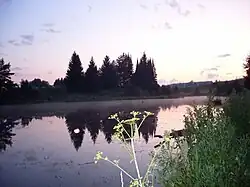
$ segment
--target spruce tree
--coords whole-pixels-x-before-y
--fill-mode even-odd
[[[117,74],[116,65],[115,61],[110,62],[110,60],[109,56],[105,56],[104,61],[103,59],[103,64],[100,69],[100,77],[101,81],[102,89],[107,90],[114,89],[118,87],[118,79]]]
[[[250,89],[250,55],[249,55],[246,60],[246,63],[244,64],[244,68],[246,72],[246,76],[244,76],[244,84],[245,88]]]
[[[99,87],[99,79],[97,66],[95,64],[93,57],[91,57],[91,60],[90,60],[88,69],[86,70],[85,77],[85,87],[87,92],[89,92],[93,93],[98,91]]]
[[[133,85],[135,85],[139,87],[144,90],[146,90],[150,92],[156,91],[159,87],[158,83],[157,82],[157,76],[155,67],[154,62],[155,61],[149,58],[150,59],[148,59],[145,52],[144,52],[141,58],[139,64],[137,60],[136,68],[135,72],[133,76]]]
[[[66,87],[68,91],[69,92],[73,93],[82,92],[83,88],[83,81],[84,75],[81,60],[80,61],[79,55],[76,54],[76,52],[74,52],[69,63],[69,66],[66,74],[65,81]]]
[[[11,79],[11,76],[15,74],[13,73],[12,73],[10,69],[11,67],[10,63],[5,63],[3,58],[1,59],[0,60],[0,95],[5,89],[6,91],[8,86],[13,85],[13,83]]]
[[[117,63],[117,71],[119,79],[119,87],[122,88],[123,88],[131,84],[131,80],[133,75],[133,65],[131,56],[128,54],[123,53],[123,54],[118,57],[116,61]]]

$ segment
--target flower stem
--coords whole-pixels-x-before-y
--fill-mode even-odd
[[[133,177],[122,168],[117,164],[114,163],[108,159],[105,161],[107,161],[118,168],[130,178],[133,180],[135,180]]]
[[[134,161],[136,169],[137,174],[140,187],[142,187],[142,183],[139,169],[136,157],[135,151],[134,142],[133,138],[131,138],[132,154],[133,152]]]

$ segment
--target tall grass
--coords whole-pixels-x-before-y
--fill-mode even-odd
[[[202,106],[201,107],[195,106],[187,111],[187,115],[184,116],[184,120],[186,132],[184,140],[178,143],[179,147],[175,149],[170,145],[162,147],[161,151],[158,157],[158,168],[161,184],[166,187],[174,186],[181,187],[227,187],[250,186],[250,177],[247,162],[249,153],[250,140],[247,134],[239,136],[237,135],[238,131],[241,127],[238,126],[237,116],[245,116],[240,112],[246,112],[247,108],[239,110],[240,104],[236,102],[236,104],[232,97],[233,102],[230,100],[225,110],[219,109],[215,109],[212,105]],[[245,122],[249,119],[248,116],[244,118]],[[238,112],[236,116],[236,111]]]

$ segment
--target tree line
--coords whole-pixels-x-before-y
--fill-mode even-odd
[[[111,60],[107,54],[104,58],[100,68],[98,68],[93,57],[90,58],[86,71],[85,72],[79,55],[75,52],[73,52],[68,67],[68,69],[64,78],[59,78],[55,80],[53,85],[51,85],[46,81],[37,78],[31,81],[25,80],[21,80],[20,84],[14,83],[10,78],[15,74],[11,72],[10,63],[5,63],[3,58],[0,62],[2,78],[0,83],[1,89],[1,94],[0,103],[4,103],[8,101],[15,102],[21,101],[36,100],[39,98],[40,100],[64,97],[65,94],[75,94],[96,95],[104,94],[112,96],[116,94],[120,96],[130,96],[153,95],[157,94],[159,87],[157,80],[157,76],[153,58],[148,58],[145,52],[144,52],[141,58],[137,61],[135,69],[134,68],[131,55],[128,53],[123,53],[115,60]]]
[[[65,99],[65,96],[71,95],[75,98],[79,95],[86,95],[86,97],[105,96],[113,97],[134,96],[140,97],[143,96],[169,96],[173,95],[177,96],[182,92],[190,92],[189,88],[182,89],[177,87],[178,86],[173,87],[166,85],[159,86],[157,82],[157,75],[154,60],[148,57],[144,51],[140,59],[137,59],[136,63],[133,63],[131,55],[128,53],[123,53],[115,60],[111,60],[109,56],[104,57],[101,67],[98,68],[93,57],[90,58],[86,71],[85,72],[79,55],[73,51],[65,77],[56,79],[53,85],[50,85],[47,81],[36,78],[31,81],[25,80],[21,80],[20,84],[14,83],[12,79],[11,79],[14,74],[11,70],[11,65],[2,59],[0,61],[0,104],[5,104],[29,102],[53,101]],[[214,82],[208,90],[216,89],[215,94],[222,95],[227,95],[231,93],[234,88],[238,93],[243,89],[238,80],[233,81]],[[250,89],[250,57],[249,55],[244,66],[247,75],[244,77],[244,87]],[[192,95],[201,95],[199,86],[191,89]]]
[[[157,76],[155,67],[153,59],[147,57],[145,51],[139,61],[137,60],[135,71],[133,65],[132,58],[130,54],[126,54],[124,53],[115,60],[111,60],[109,56],[105,56],[102,65],[98,70],[94,59],[92,56],[89,62],[87,70],[84,72],[81,61],[79,55],[74,52],[69,63],[69,66],[65,78],[56,80],[53,86],[60,86],[65,85],[65,87],[69,93],[97,93],[101,91],[111,91],[120,89],[124,90],[128,90],[132,91],[133,88],[138,88],[138,89],[147,91],[151,93],[156,92],[159,86],[157,82]]]

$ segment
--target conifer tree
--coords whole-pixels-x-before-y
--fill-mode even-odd
[[[131,82],[133,74],[133,65],[131,56],[128,54],[123,53],[123,54],[118,57],[116,61],[117,63],[117,71],[119,79],[119,87],[122,88],[123,88],[131,84]]]
[[[244,84],[245,88],[250,89],[250,55],[249,55],[246,60],[246,63],[244,64],[244,68],[246,72],[246,76],[244,76]]]
[[[69,66],[66,74],[65,81],[66,87],[69,93],[70,92],[74,92],[74,93],[78,92],[82,92],[83,90],[83,82],[84,74],[81,61],[78,54],[75,53],[77,52],[74,52],[69,63]]]
[[[98,91],[99,87],[99,81],[98,70],[93,58],[92,56],[90,61],[88,69],[86,70],[85,77],[85,87],[87,92],[89,92],[93,93]]]

